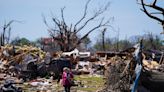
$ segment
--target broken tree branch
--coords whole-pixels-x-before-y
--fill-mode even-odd
[[[85,18],[87,14],[88,5],[91,0],[88,0],[85,6],[84,13],[81,19],[75,24],[74,28],[74,32],[78,31],[76,29],[76,28],[79,23],[81,23],[82,20],[85,19]]]
[[[149,17],[159,22],[160,22],[161,26],[162,24],[163,32],[161,33],[164,33],[164,9],[161,5],[161,7],[157,5],[157,1],[159,0],[154,0],[151,4],[147,4],[143,1],[145,0],[137,0],[137,3],[141,5],[142,5],[141,11],[142,11]],[[155,12],[153,12],[154,9]],[[160,13],[161,16],[159,16]],[[147,9],[148,8],[150,9]],[[150,10],[151,9],[153,10]]]
[[[107,3],[103,9],[101,8],[99,8],[99,10],[95,12],[95,14],[90,18],[86,21],[85,21],[83,25],[77,29],[76,33],[77,33],[83,29],[87,24],[96,18],[100,15],[104,13],[108,8],[110,3]]]

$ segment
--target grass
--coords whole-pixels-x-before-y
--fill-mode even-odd
[[[85,85],[82,87],[78,86],[77,89],[78,90],[90,92],[94,92],[99,89],[100,89],[104,86],[104,82],[105,82],[103,79],[103,77],[90,76],[86,75],[82,75],[80,76],[76,76],[75,79],[77,81],[79,81],[83,84],[81,85]]]
[[[75,86],[70,89],[75,90],[71,92],[74,92],[80,91],[84,92],[82,91],[87,92],[95,92],[100,89],[104,86],[104,82],[105,82],[103,79],[103,77],[99,77],[86,75],[82,75],[78,76],[74,76],[76,77],[74,78],[77,83],[78,81],[78,86]],[[62,89],[64,88],[60,85],[59,84],[57,88],[55,88],[57,92]],[[80,81],[81,84],[79,84]]]
[[[81,92],[79,91],[86,92],[95,92],[100,89],[104,86],[104,82],[105,82],[103,79],[103,77],[99,77],[86,75],[82,75],[78,76],[76,74],[74,80],[75,78],[75,80],[78,84],[78,86],[75,86],[71,88],[72,91],[70,92]],[[26,83],[25,82],[22,86],[22,84],[16,85],[23,88],[24,92],[36,92],[36,91],[38,87],[33,87]],[[63,86],[61,84],[57,84],[57,81],[54,81],[51,87],[51,89],[48,89],[52,91],[50,92],[63,92],[62,89],[63,91]]]

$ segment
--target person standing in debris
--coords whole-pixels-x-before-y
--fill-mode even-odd
[[[72,84],[73,76],[72,72],[70,72],[70,69],[66,67],[63,69],[62,79],[62,83],[65,90],[65,92],[70,92],[70,89],[72,85],[70,84]]]

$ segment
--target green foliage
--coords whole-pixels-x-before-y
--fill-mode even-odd
[[[12,40],[11,44],[20,46],[25,45],[30,45],[31,43],[28,39],[24,38],[20,38],[19,37],[15,38],[14,40]]]
[[[150,33],[144,36],[143,44],[145,49],[148,50],[146,49],[151,49],[162,50],[162,45],[163,47],[162,41],[159,36],[155,35],[153,35]]]
[[[127,40],[122,40],[120,41],[119,42],[119,49],[123,50],[128,48],[132,47],[132,43],[131,43]]]
[[[130,37],[130,39],[118,40],[120,41],[116,40],[116,37],[114,40],[110,38],[106,38],[105,41],[105,47],[107,51],[117,51],[117,48],[119,52],[120,51],[128,48],[131,47],[139,41],[139,39],[143,38],[143,45],[145,50],[152,49],[158,50],[162,50],[164,46],[164,41],[162,40],[161,40],[160,36],[156,35],[151,34],[153,33],[150,33],[146,34],[142,36],[136,36]],[[98,39],[96,43],[94,44],[93,48],[97,50],[101,51],[103,50],[102,43],[101,39]],[[131,39],[132,37],[134,39]]]
[[[87,37],[82,40],[82,41],[85,45],[87,48],[88,46],[91,42],[90,38]]]
[[[99,43],[96,43],[94,46],[95,49],[101,51],[103,50],[103,45]],[[105,44],[106,51],[107,50],[111,49],[110,48],[110,44],[106,43]]]
[[[86,44],[90,44],[91,42],[90,38],[87,37],[83,39],[83,42]]]
[[[105,79],[104,81],[103,77],[90,76],[86,75],[87,76],[82,75],[80,76],[75,76],[75,80],[82,82],[82,84],[85,84],[83,85],[87,87],[78,87],[77,90],[79,90],[89,92],[96,92],[96,90],[97,90],[103,87],[103,86],[105,82]]]

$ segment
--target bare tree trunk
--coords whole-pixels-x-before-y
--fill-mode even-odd
[[[11,31],[11,29],[10,25],[14,22],[16,21],[14,20],[12,20],[7,23],[8,24],[5,23],[3,27],[3,32],[1,34],[1,38],[0,36],[1,40],[1,46],[3,46],[7,43],[9,43],[11,33],[10,35]],[[8,31],[8,36],[6,35],[6,31]],[[17,20],[17,22],[18,22],[18,21]]]
[[[118,32],[117,35],[117,47],[116,51],[119,51],[119,30],[116,32]]]
[[[79,46],[82,41],[87,37],[88,37],[88,35],[94,31],[103,27],[111,27],[111,25],[109,25],[109,22],[114,18],[111,18],[105,21],[104,18],[105,17],[98,18],[101,16],[100,15],[104,13],[108,8],[110,3],[108,3],[103,7],[101,7],[96,11],[94,13],[91,17],[87,18],[87,13],[89,4],[91,1],[92,0],[88,0],[85,5],[83,14],[81,18],[74,24],[76,25],[71,25],[75,23],[73,23],[70,25],[69,25],[65,22],[64,15],[64,11],[65,7],[63,8],[61,8],[61,19],[59,19],[55,17],[52,18],[52,19],[55,24],[55,29],[52,28],[48,26],[47,22],[44,16],[43,15],[44,21],[44,22],[49,29],[50,30],[48,30],[51,36],[52,38],[53,36],[54,41],[58,42],[59,45],[62,51],[70,51],[77,47],[78,46]],[[99,18],[99,20],[98,21],[97,25],[92,28],[88,30],[86,31],[88,32],[83,32],[82,36],[80,37],[78,37],[79,33],[84,30],[85,27],[89,25],[88,24],[96,19]],[[57,35],[54,34],[57,33]]]
[[[106,28],[104,28],[104,30],[102,32],[102,39],[103,51],[106,51],[105,44],[105,36]]]
[[[11,27],[9,27],[8,34],[8,36],[6,38],[6,42],[8,45],[10,41],[11,31]]]

